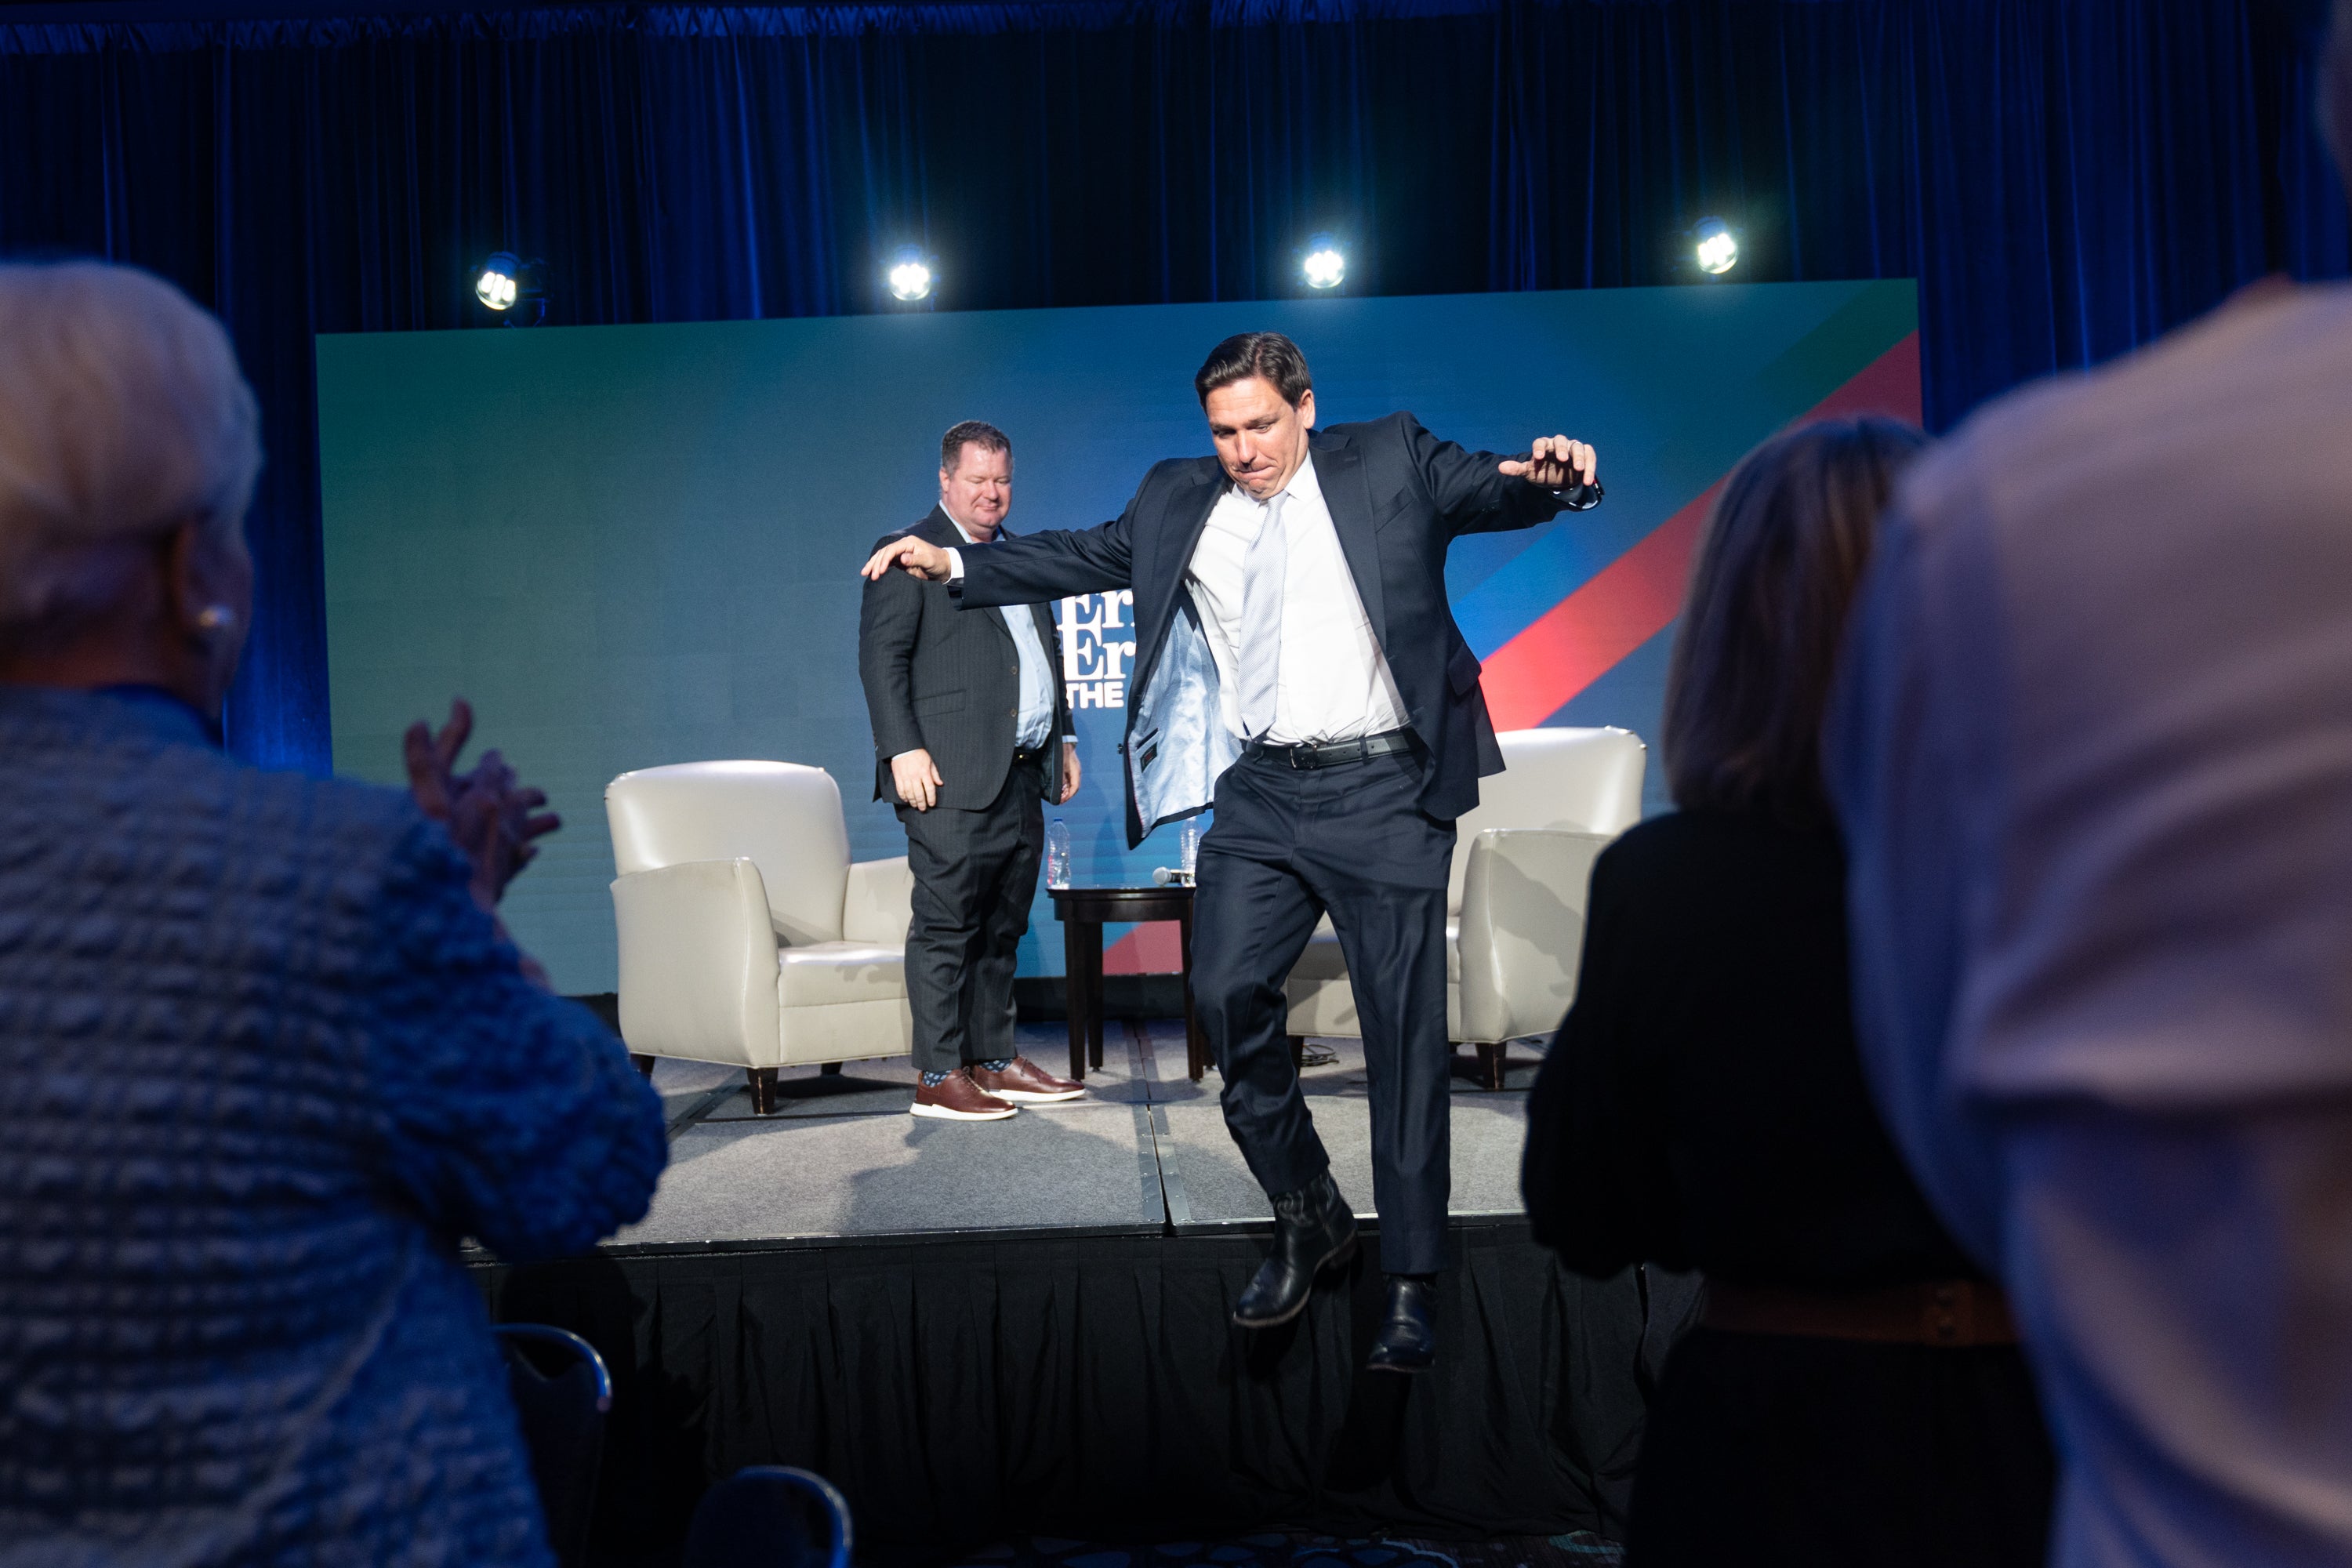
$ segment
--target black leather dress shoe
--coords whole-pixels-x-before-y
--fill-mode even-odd
[[[1389,1276],[1387,1306],[1379,1335],[1366,1361],[1369,1369],[1416,1373],[1432,1366],[1434,1357],[1434,1340],[1432,1323],[1434,1280],[1420,1277]]]
[[[1306,1306],[1317,1273],[1345,1261],[1356,1247],[1356,1224],[1352,1212],[1327,1172],[1304,1189],[1273,1196],[1276,1223],[1273,1249],[1237,1303],[1233,1321],[1243,1327],[1255,1329],[1277,1325],[1297,1315]]]

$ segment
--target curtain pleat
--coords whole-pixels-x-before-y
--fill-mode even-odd
[[[497,1318],[558,1324],[588,1338],[609,1365],[616,1386],[593,1534],[599,1563],[653,1560],[677,1542],[703,1488],[746,1464],[797,1464],[823,1473],[849,1497],[861,1545],[927,1548],[937,1558],[1019,1531],[1131,1543],[1284,1524],[1353,1536],[1381,1532],[1478,1537],[1596,1530],[1622,1539],[1648,1390],[1701,1305],[1696,1276],[1577,1278],[1528,1239],[1523,1224],[1460,1223],[1454,1231],[1460,1266],[1439,1278],[1444,1374],[1410,1380],[1362,1370],[1386,1298],[1376,1261],[1360,1260],[1291,1326],[1255,1335],[1233,1328],[1229,1314],[1265,1250],[1258,1237],[1202,1236],[843,1240],[824,1246],[674,1256],[623,1255],[478,1271]]]
[[[270,459],[251,523],[263,595],[228,721],[236,751],[268,763],[323,770],[330,761],[311,335],[478,325],[468,269],[495,248],[547,260],[552,323],[692,321],[877,310],[881,258],[903,242],[939,255],[942,310],[1266,298],[1294,291],[1297,249],[1318,228],[1352,242],[1350,291],[1400,293],[1623,286],[1682,281],[1683,231],[1719,214],[1743,230],[1742,280],[1918,277],[1928,422],[1940,429],[2011,384],[2126,352],[2267,271],[2342,277],[2352,260],[2343,195],[2310,123],[2317,8],[2239,0],[1068,0],[1056,4],[738,7],[629,5],[241,21],[0,26],[0,251],[92,253],[143,265],[180,283],[226,320],[263,400]]]

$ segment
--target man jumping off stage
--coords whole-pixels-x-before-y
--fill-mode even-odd
[[[949,586],[967,610],[1132,587],[1139,652],[1125,742],[1130,846],[1161,823],[1215,808],[1198,857],[1193,963],[1194,998],[1223,1079],[1228,1128],[1276,1212],[1275,1247],[1237,1304],[1236,1323],[1268,1328],[1303,1310],[1317,1274],[1353,1251],[1356,1220],[1331,1179],[1286,1041],[1285,982],[1323,912],[1332,916],[1362,1023],[1387,1309],[1370,1366],[1414,1373],[1433,1361],[1433,1276],[1445,1266],[1450,1144],[1444,921],[1455,817],[1476,804],[1479,778],[1503,767],[1478,683],[1480,667],[1450,615],[1444,554],[1455,534],[1525,528],[1601,501],[1593,448],[1563,437],[1536,439],[1524,458],[1470,452],[1432,437],[1408,414],[1320,431],[1305,357],[1286,336],[1255,331],[1220,342],[1194,378],[1217,456],[1159,462],[1118,520],[1084,531],[1047,531],[992,544],[947,549],[911,535],[884,544],[863,569],[870,580],[896,568]]]

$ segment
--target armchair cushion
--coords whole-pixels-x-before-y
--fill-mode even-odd
[[[785,1008],[815,1006],[846,1002],[902,1000],[905,996],[903,947],[845,941],[784,948],[777,955],[776,993],[779,1004]]]

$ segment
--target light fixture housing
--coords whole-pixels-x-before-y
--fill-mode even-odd
[[[508,327],[535,326],[544,320],[547,301],[544,262],[536,258],[525,260],[510,250],[491,253],[473,272],[472,291],[477,302]]]
[[[1717,276],[1727,274],[1737,265],[1739,249],[1738,237],[1726,221],[1718,217],[1707,217],[1701,220],[1692,230],[1695,260],[1702,271]]]
[[[1302,276],[1309,288],[1318,290],[1327,290],[1338,288],[1344,282],[1346,272],[1346,256],[1336,237],[1327,232],[1315,235],[1308,239],[1301,263]]]
[[[511,309],[520,297],[523,269],[521,261],[512,252],[499,251],[487,258],[478,270],[474,290],[477,300],[488,310],[502,311]]]
[[[925,300],[931,294],[936,271],[931,259],[916,246],[908,245],[899,247],[893,255],[886,273],[886,280],[893,297],[901,302],[913,303]]]

